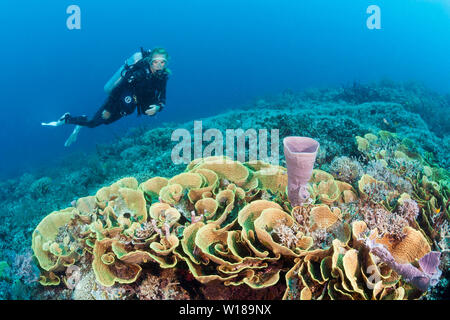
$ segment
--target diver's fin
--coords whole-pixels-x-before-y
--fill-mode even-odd
[[[59,121],[55,121],[46,123],[42,122],[41,125],[44,126],[56,126],[54,127],[62,125],[64,123],[60,123]]]
[[[71,144],[77,140],[77,136],[82,127],[82,126],[77,125],[74,129],[70,136],[69,137],[66,141],[64,145],[65,147],[69,147]]]
[[[67,118],[71,115],[68,112],[61,116],[58,121],[55,121],[46,123],[42,122],[41,125],[44,126],[60,126],[66,123]]]

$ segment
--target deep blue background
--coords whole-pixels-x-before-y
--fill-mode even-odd
[[[238,106],[256,97],[289,89],[345,84],[354,80],[369,81],[387,77],[394,80],[419,80],[438,92],[450,93],[450,1],[382,0],[317,0],[313,1],[273,0],[157,0],[113,0],[31,1],[1,0],[0,5],[0,71],[1,96],[0,137],[1,178],[21,173],[79,150],[92,150],[96,143],[105,142],[122,133],[128,127],[146,123],[155,126],[165,121],[187,121],[221,112],[226,108]],[[170,64],[173,74],[168,85],[167,108],[154,118],[130,116],[111,125],[82,131],[76,144],[65,149],[63,144],[73,127],[46,128],[40,126],[40,122],[54,120],[68,110],[73,114],[93,114],[106,98],[102,87],[126,59],[141,47],[164,46],[172,56]],[[81,30],[67,30],[66,25],[66,8],[73,3],[81,7]],[[367,8],[371,3],[381,7],[382,30],[366,29]]]

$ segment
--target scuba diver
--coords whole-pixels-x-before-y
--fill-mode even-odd
[[[77,140],[77,136],[82,127],[94,128],[102,124],[109,124],[118,120],[123,117],[131,114],[137,109],[138,116],[143,114],[151,116],[160,111],[164,108],[166,100],[166,85],[170,72],[167,66],[169,56],[166,50],[162,48],[157,48],[147,51],[141,48],[141,51],[136,53],[131,57],[124,64],[105,85],[104,89],[108,97],[102,106],[90,120],[87,116],[73,116],[66,112],[59,120],[47,123],[40,123],[44,126],[58,126],[66,124],[74,124],[76,126],[72,133],[65,143],[66,148]]]

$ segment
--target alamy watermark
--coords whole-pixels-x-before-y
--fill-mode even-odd
[[[73,30],[75,29],[80,30],[81,28],[81,10],[79,6],[75,5],[71,5],[67,7],[66,12],[66,13],[70,15],[67,19],[66,21],[66,25],[69,30]]]
[[[73,29],[80,30],[81,28],[81,10],[79,6],[72,4],[66,8],[66,13],[70,15],[66,21],[66,25],[69,30],[75,30]],[[371,15],[366,19],[366,24],[367,28],[371,30],[376,29],[381,29],[381,8],[377,5],[371,5],[366,8],[366,13]]]
[[[270,134],[270,157],[268,154],[268,146],[269,138],[267,129],[261,129],[257,130],[251,128],[246,130],[239,128],[225,130],[225,137],[219,129],[211,128],[203,132],[203,128],[202,121],[194,121],[193,139],[190,131],[180,128],[173,131],[171,137],[171,141],[179,141],[173,148],[171,154],[171,159],[174,164],[189,164],[193,159],[224,155],[224,141],[226,147],[225,149],[227,157],[241,162],[253,162],[260,160],[273,165],[279,165],[279,129],[271,129]],[[209,143],[203,150],[203,142],[209,142]],[[234,157],[236,152],[236,159]]]
[[[371,15],[367,18],[366,24],[367,28],[371,30],[376,29],[381,29],[381,10],[379,6],[375,5],[371,5],[367,8],[366,13]]]

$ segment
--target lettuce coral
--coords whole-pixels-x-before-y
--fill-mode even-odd
[[[431,251],[434,239],[439,240],[439,235],[432,235],[430,220],[436,219],[436,207],[448,199],[446,188],[432,183],[424,176],[410,182],[415,191],[410,194],[390,192],[383,197],[377,196],[373,184],[385,186],[385,182],[365,174],[358,181],[351,179],[344,181],[324,171],[315,169],[307,185],[309,198],[299,206],[292,206],[287,195],[288,181],[285,168],[261,162],[243,163],[224,157],[210,157],[191,161],[184,172],[171,178],[154,177],[139,184],[134,177],[125,178],[99,190],[96,195],[78,199],[72,207],[52,213],[43,219],[34,232],[32,248],[42,270],[41,284],[61,285],[60,278],[67,267],[80,264],[82,270],[93,270],[96,281],[101,288],[114,288],[128,286],[136,292],[135,297],[148,298],[156,294],[149,288],[155,276],[150,273],[157,266],[159,270],[174,270],[204,286],[214,283],[234,287],[246,286],[252,290],[261,290],[286,282],[284,299],[415,299],[423,296],[424,288],[416,288],[412,282],[398,273],[397,265],[414,265]],[[363,207],[367,211],[378,209],[392,215],[404,215],[403,237],[393,238],[378,221],[365,221],[370,216],[363,214]],[[366,244],[368,238],[389,253],[391,266],[387,265]],[[365,135],[367,143],[362,152],[367,152],[373,142],[382,139],[374,135]],[[177,297],[165,291],[168,297]]]

